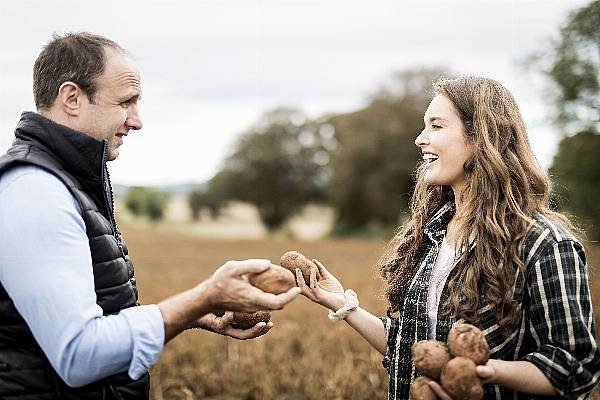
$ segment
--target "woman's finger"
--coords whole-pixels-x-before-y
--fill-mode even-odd
[[[301,289],[303,293],[309,292],[308,291],[308,289],[304,280],[303,274],[299,268],[296,268],[295,271],[296,283]]]
[[[316,299],[314,294],[312,290],[306,285],[303,275],[300,269],[298,267],[295,272],[296,272],[296,280],[298,285],[301,289],[302,290],[302,294],[309,298],[311,301],[316,302],[317,299]]]
[[[443,389],[441,385],[434,381],[431,381],[428,383],[430,387],[436,394],[440,399],[445,400],[453,400],[447,392]]]
[[[330,277],[331,275],[324,266],[321,262],[316,259],[312,259],[312,260],[318,268],[319,270],[319,272],[323,279],[327,278],[325,277]]]
[[[317,271],[313,268],[310,268],[309,278],[310,284],[311,289],[314,291],[317,287],[317,282],[316,275]]]

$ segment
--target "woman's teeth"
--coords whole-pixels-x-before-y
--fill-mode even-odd
[[[439,158],[437,155],[429,153],[425,153],[427,154],[423,154],[423,160],[428,162],[430,163],[438,159]]]

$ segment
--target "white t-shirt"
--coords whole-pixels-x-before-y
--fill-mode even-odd
[[[428,319],[428,339],[432,340],[436,340],[436,330],[438,309],[441,295],[447,279],[451,271],[455,264],[455,250],[450,247],[445,238],[443,239],[437,258],[432,270],[431,278],[428,293],[427,309]]]

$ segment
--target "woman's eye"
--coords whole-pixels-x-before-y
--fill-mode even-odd
[[[432,128],[437,129],[439,129],[443,127],[441,126],[436,124],[432,124]]]

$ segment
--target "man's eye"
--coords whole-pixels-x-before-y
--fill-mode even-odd
[[[437,129],[439,129],[443,127],[441,126],[436,124],[432,124],[432,128]]]
[[[121,102],[120,104],[122,107],[127,108],[130,104],[130,100],[126,100],[128,101]]]

